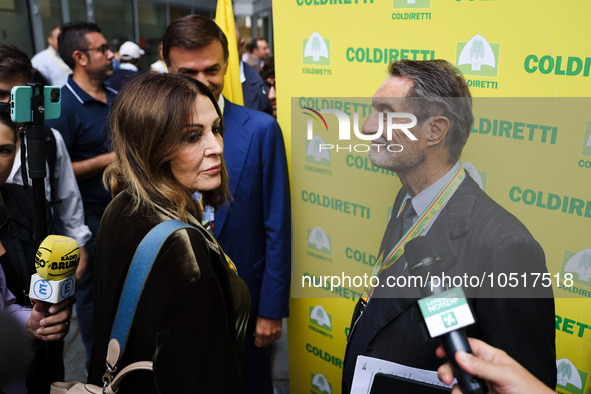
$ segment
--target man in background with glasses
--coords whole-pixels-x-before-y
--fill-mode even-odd
[[[90,253],[85,272],[76,289],[76,307],[82,339],[86,349],[88,361],[92,346],[93,300],[92,289],[93,257],[92,253],[101,216],[111,199],[110,193],[102,185],[102,174],[105,167],[115,160],[115,156],[108,147],[109,124],[108,119],[110,108],[116,97],[116,91],[103,84],[112,74],[112,59],[114,55],[110,50],[99,26],[94,23],[84,22],[71,22],[63,25],[58,40],[58,51],[61,57],[73,71],[61,91],[62,112],[60,118],[46,122],[49,126],[60,130],[71,158],[73,168],[83,201],[86,224],[92,232],[92,237],[86,245]]]

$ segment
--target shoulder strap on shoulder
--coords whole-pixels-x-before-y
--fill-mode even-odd
[[[196,227],[176,220],[169,220],[161,223],[155,227],[147,234],[139,245],[135,253],[126,278],[120,299],[116,315],[111,334],[111,338],[117,339],[121,347],[121,354],[125,353],[124,352],[130,329],[141,293],[154,262],[162,246],[169,236],[181,229],[196,229]],[[202,235],[201,231],[197,231]]]

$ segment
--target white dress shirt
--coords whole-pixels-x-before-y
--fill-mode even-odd
[[[73,72],[64,62],[56,51],[50,46],[48,48],[35,55],[31,60],[33,67],[39,71],[48,82],[51,85],[60,87],[66,84],[68,76]]]

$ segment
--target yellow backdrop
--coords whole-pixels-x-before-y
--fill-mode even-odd
[[[369,99],[386,77],[389,60],[446,58],[464,72],[475,98],[475,125],[461,160],[472,163],[472,173],[478,175],[485,191],[523,222],[543,246],[551,274],[573,273],[574,285],[567,290],[555,288],[558,392],[583,393],[591,387],[591,279],[591,180],[591,115],[584,108],[590,108],[591,75],[590,26],[591,3],[583,0],[564,2],[544,0],[274,0],[273,6],[278,113],[291,161],[294,253],[289,344],[291,390],[295,393],[338,393],[341,389],[342,362],[351,314],[361,288],[345,286],[312,291],[302,289],[302,275],[360,275],[371,272],[399,182],[395,174],[373,167],[363,152],[332,151],[325,155],[309,155],[309,143],[337,143],[335,133],[328,133],[311,109],[334,108],[365,117]],[[335,116],[326,116],[329,131],[338,129]],[[306,140],[307,121],[312,122],[315,140]]]

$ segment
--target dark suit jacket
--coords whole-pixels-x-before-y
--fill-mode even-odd
[[[245,107],[264,112],[271,115],[273,111],[268,96],[268,90],[266,85],[257,71],[249,65],[243,62],[243,66],[245,78],[246,78],[242,85],[244,104]]]
[[[495,278],[498,273],[547,272],[543,250],[520,221],[488,197],[467,174],[465,179],[440,213],[427,234],[443,261],[444,271],[448,276],[468,274],[481,276],[483,272],[494,272]],[[483,292],[467,292],[468,297],[477,297],[470,300],[477,323],[466,329],[468,336],[479,338],[492,345],[503,349],[542,381],[554,389],[556,383],[554,305],[551,290],[544,289],[540,290],[546,298],[512,298],[525,295],[519,289],[500,289],[493,297],[485,298]],[[415,306],[421,292],[416,288],[404,293],[399,289],[377,289],[349,336],[345,358],[343,380],[343,392],[348,393],[351,386],[357,355],[367,355],[423,369],[436,370],[444,361],[436,357],[435,350],[440,340],[430,339],[423,328],[421,314]],[[397,212],[407,191],[403,187],[397,195],[393,212]],[[386,271],[379,277],[382,282],[396,264],[403,263],[404,256]],[[354,323],[359,316],[359,303],[352,318]]]
[[[251,293],[251,316],[259,315],[269,318],[282,318],[288,316],[288,309],[291,263],[291,220],[289,182],[283,135],[276,120],[266,114],[236,105],[226,100],[224,110],[224,156],[229,176],[229,186],[233,199],[228,206],[218,210],[215,214],[214,235],[226,253],[236,265],[239,276],[246,282]]]

